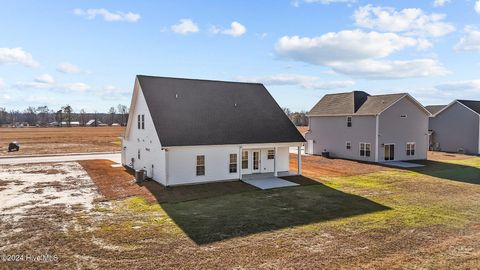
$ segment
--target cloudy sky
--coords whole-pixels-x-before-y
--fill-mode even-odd
[[[374,94],[398,92],[409,92],[425,105],[447,103],[456,98],[480,100],[480,0],[369,1],[353,0],[189,1],[13,1],[1,1],[0,20],[0,106],[9,109],[23,109],[29,106],[47,105],[53,109],[69,103],[76,111],[81,109],[103,111],[120,103],[129,105],[135,74],[256,82],[263,82],[281,106],[297,110],[308,110],[326,93],[361,90]]]

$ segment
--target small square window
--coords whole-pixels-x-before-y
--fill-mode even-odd
[[[400,118],[407,118],[407,115],[405,114],[401,115],[400,114]]]
[[[352,127],[352,118],[353,117],[349,116],[347,118],[347,127]]]
[[[268,150],[267,157],[267,159],[274,159],[275,157],[275,150]]]

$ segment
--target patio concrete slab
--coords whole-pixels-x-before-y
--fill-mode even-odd
[[[412,168],[423,167],[424,165],[414,163],[399,161],[391,161],[389,162],[385,162],[382,164],[389,166],[397,167],[402,168]]]
[[[296,186],[300,185],[286,180],[274,177],[270,178],[266,178],[252,179],[243,179],[242,181],[246,183],[261,189],[263,190],[268,189],[278,188]]]

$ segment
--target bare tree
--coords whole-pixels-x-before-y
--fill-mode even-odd
[[[115,119],[116,111],[114,107],[111,107],[108,112],[110,116],[109,123],[109,125],[112,125],[114,123]]]
[[[62,108],[62,109],[64,113],[65,121],[68,127],[72,126],[71,125],[72,115],[73,110],[71,106],[67,104],[63,107]]]
[[[81,109],[80,112],[80,124],[81,126],[85,126],[86,122],[86,113],[84,109]]]
[[[128,112],[128,110],[127,106],[120,104],[117,107],[118,113],[120,114],[121,118],[120,124],[123,126],[125,126],[127,121],[127,117],[126,116]]]
[[[37,111],[39,124],[41,126],[46,126],[48,123],[48,118],[49,110],[47,106],[40,106],[35,110]]]
[[[29,124],[27,125],[34,126],[36,123],[36,109],[33,107],[29,106],[25,111],[25,121]]]
[[[63,112],[62,110],[58,110],[55,114],[55,120],[61,128],[62,125],[63,117]]]
[[[8,122],[8,114],[5,108],[0,107],[0,125],[7,124]]]

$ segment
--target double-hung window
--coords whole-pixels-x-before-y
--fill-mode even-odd
[[[274,159],[275,157],[275,150],[268,150],[267,155],[267,159]]]
[[[406,144],[406,155],[409,156],[414,156],[415,154],[415,144],[414,142],[410,142]]]
[[[205,175],[205,156],[203,155],[197,155],[196,160],[196,174],[197,176],[201,176]]]
[[[145,116],[143,113],[141,118],[143,119],[141,119],[142,125],[142,129],[145,129]]]
[[[242,156],[242,169],[248,169],[248,151],[243,151]]]
[[[137,125],[138,129],[141,129],[141,116],[139,113],[137,121]]]
[[[369,143],[360,143],[360,156],[363,157],[370,157],[371,153],[371,144]]]
[[[237,154],[230,154],[229,159],[229,172],[232,173],[236,173],[237,171]]]
[[[347,126],[348,127],[352,127],[352,117],[351,116],[347,116],[346,120]]]

